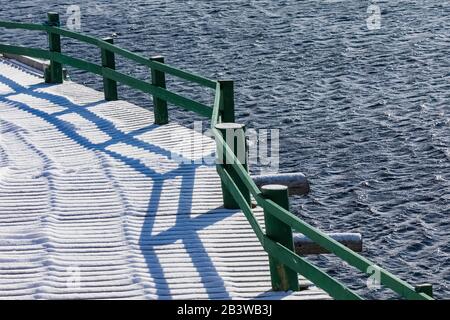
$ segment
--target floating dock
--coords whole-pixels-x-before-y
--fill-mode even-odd
[[[201,140],[201,151],[194,154],[204,156],[214,154],[216,146],[212,139],[173,122],[163,126],[154,125],[154,113],[125,101],[105,101],[102,93],[70,81],[59,84],[45,84],[43,78],[18,63],[0,59],[0,298],[63,299],[111,299],[115,298],[148,299],[330,299],[329,295],[299,276],[302,290],[295,292],[272,292],[268,257],[241,210],[224,210],[220,181],[215,166],[188,160],[181,164],[173,161],[171,155],[176,154],[186,159],[195,160],[189,146],[181,147],[179,137],[191,136]],[[253,211],[260,224],[264,226],[263,209],[257,208]]]

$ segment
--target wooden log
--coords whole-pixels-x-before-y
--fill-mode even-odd
[[[298,233],[294,233],[294,240],[295,252],[300,255],[326,254],[330,252],[315,243],[308,238],[303,235]],[[361,234],[357,233],[330,233],[329,236],[340,243],[344,245],[350,249],[356,252],[362,252],[362,238]]]
[[[303,173],[281,173],[279,174],[262,175],[256,176],[252,176],[253,180],[258,187],[262,187],[264,185],[272,184],[283,185],[288,187],[289,195],[302,195],[307,194],[310,190],[310,186],[308,181],[306,177]]]

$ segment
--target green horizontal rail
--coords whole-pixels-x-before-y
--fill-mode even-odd
[[[297,231],[303,234],[317,244],[333,253],[340,258],[352,266],[367,274],[373,274],[368,272],[368,267],[376,267],[380,273],[380,282],[400,295],[408,299],[426,299],[431,298],[423,293],[417,293],[414,288],[407,283],[381,268],[380,268],[369,260],[358,254],[330,237],[324,233],[303,221],[291,213],[270,200],[266,200],[261,203],[261,206],[269,211],[273,216],[287,224]]]
[[[14,54],[19,55],[23,55],[36,58],[43,59],[50,59],[51,55],[51,52],[47,50],[32,48],[27,48],[25,47],[8,45],[0,44],[0,52],[3,53]]]
[[[270,200],[264,198],[260,190],[255,184],[229,146],[227,146],[219,131],[213,128],[213,134],[216,140],[218,147],[223,149],[227,159],[231,159],[232,164],[230,166],[238,175],[257,201],[258,205],[267,210],[278,219],[289,225],[294,229],[303,234],[319,245],[331,252],[354,267],[367,274],[371,274],[367,268],[375,266],[380,273],[380,283],[391,289],[403,297],[408,299],[423,300],[432,300],[432,297],[425,294],[416,292],[415,288],[375,264],[336,241],[324,233],[308,224]],[[249,221],[255,233],[258,234],[260,226],[256,227],[253,221]],[[236,197],[232,190],[235,184],[231,185],[226,177],[226,184],[232,194]],[[218,166],[218,172],[223,179],[225,170]],[[269,255],[278,255],[272,250],[267,247]],[[333,297],[338,298],[334,292],[329,292]],[[308,279],[315,283],[314,278]],[[243,210],[248,208],[241,206]],[[244,212],[248,220],[248,214]],[[265,242],[262,243],[265,248]]]
[[[224,158],[230,159],[230,167],[234,170],[253,196],[261,201],[265,201],[260,190],[256,185],[239,160],[234,154],[230,147],[226,144],[220,132],[217,129],[213,128],[211,130],[219,148],[223,149],[224,154]]]
[[[285,247],[265,236],[264,244],[265,243],[264,249],[272,256],[277,259],[282,263],[303,276],[312,282],[318,287],[322,289],[336,299],[343,300],[364,300],[360,296],[349,289],[344,285],[330,276],[319,268]]]
[[[29,30],[42,31],[46,31],[48,30],[48,26],[44,25],[27,23],[12,22],[6,21],[0,21],[0,27],[6,28],[9,29],[18,29]]]
[[[102,73],[104,77],[120,82],[129,86],[154,95],[169,102],[186,109],[192,111],[209,118],[212,116],[213,109],[203,104],[171,92],[166,89],[160,88],[143,81],[113,70],[108,68],[104,68]]]
[[[115,53],[123,57],[156,70],[170,74],[179,78],[199,84],[210,88],[215,89],[217,82],[197,75],[195,75],[161,63],[152,61],[147,58],[143,57],[132,52],[118,47],[105,41],[98,39],[94,37],[52,26],[10,22],[0,21],[0,27],[12,29],[16,29],[37,30],[49,32],[77,40]]]
[[[333,292],[333,296],[337,299],[356,300],[361,300],[361,297],[351,291],[338,281],[334,279],[318,268],[280,244],[271,240],[269,237],[265,236],[263,230],[253,214],[252,210],[237,186],[227,171],[219,164],[218,171],[220,176],[231,193],[240,206],[261,244],[271,255],[296,272],[311,280],[316,285],[327,292]]]
[[[279,220],[306,236],[319,245],[354,267],[367,274],[370,266],[379,270],[381,283],[407,299],[416,299],[431,300],[432,297],[422,292],[416,292],[415,288],[386,271],[375,264],[336,241],[324,233],[308,224],[274,202],[264,197],[244,167],[227,144],[215,126],[222,121],[222,110],[225,100],[224,88],[220,82],[208,79],[141,56],[102,40],[86,35],[56,27],[45,25],[0,21],[0,27],[11,29],[17,29],[41,31],[74,39],[114,53],[150,68],[215,90],[215,96],[213,108],[171,92],[166,89],[138,79],[112,69],[56,52],[33,48],[0,44],[0,52],[28,56],[41,59],[46,59],[93,73],[108,79],[124,84],[211,119],[211,129],[216,142],[217,148],[223,150],[225,157],[234,163],[227,166],[234,172],[229,172],[221,165],[217,165],[217,170],[222,182],[240,207],[259,241],[266,252],[292,270],[305,277],[336,299],[361,299],[361,297],[314,265],[281,244],[268,237],[254,215],[250,205],[237,185],[241,182],[253,196],[259,206]],[[235,173],[237,181],[229,173]]]
[[[131,87],[156,96],[169,102],[209,118],[212,116],[213,109],[203,104],[171,92],[165,89],[154,86],[149,83],[124,74],[77,58],[73,58],[63,54],[48,51],[40,49],[29,48],[18,46],[0,45],[0,52],[20,55],[24,55],[36,58],[45,59],[50,59],[60,63],[93,73],[124,84]]]
[[[230,192],[233,196],[243,212],[249,222],[261,244],[264,246],[264,233],[260,225],[253,214],[252,210],[233,180],[223,167],[221,164],[217,168],[219,174],[221,178],[228,187]]]

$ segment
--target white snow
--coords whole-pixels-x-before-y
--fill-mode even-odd
[[[41,79],[6,61],[0,62],[0,297],[8,299],[21,298],[45,299],[60,298],[106,299],[121,298],[145,299],[252,298],[286,298],[321,299],[329,297],[315,287],[296,293],[271,293],[267,257],[242,213],[222,209],[220,182],[214,167],[209,165],[179,164],[170,158],[180,141],[169,138],[188,134],[190,130],[174,123],[161,127],[153,126],[153,113],[124,101],[104,102],[101,93],[71,82],[53,86],[45,85]],[[215,152],[214,142],[205,136],[200,156]],[[182,156],[192,159],[192,154],[188,152]],[[262,220],[260,211],[256,210],[257,217]]]

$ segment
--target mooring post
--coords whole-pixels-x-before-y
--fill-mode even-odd
[[[219,80],[222,96],[222,102],[220,108],[222,118],[222,122],[230,123],[235,122],[235,115],[234,92],[234,82],[230,80]]]
[[[46,83],[63,83],[63,76],[62,65],[52,59],[50,59],[49,71],[44,72],[45,80]],[[53,33],[49,30],[48,35],[49,48],[50,52],[61,53],[61,44],[60,35]],[[49,26],[58,27],[60,26],[60,21],[59,14],[54,12],[47,13],[48,19],[47,23]]]
[[[113,101],[118,100],[117,86],[117,82],[113,80],[103,77],[103,81],[104,91],[105,100],[109,101]],[[115,61],[115,56],[114,52],[112,52],[106,49],[102,48],[101,53],[102,67],[111,69],[115,70],[116,66]],[[101,40],[113,45],[114,41],[112,37],[108,37]]]
[[[245,125],[236,123],[218,123],[215,127],[221,134],[226,143],[230,148],[236,157],[246,170],[248,171],[248,153],[245,136]],[[233,159],[229,159],[225,154],[224,150],[217,149],[217,165],[223,165],[226,170],[244,197],[247,203],[250,205],[250,193],[248,189],[237,174],[232,168],[233,163],[234,165]],[[225,208],[230,209],[237,209],[240,207],[231,194],[227,189],[225,184],[222,181],[222,190],[224,205]]]
[[[169,120],[168,119],[168,114],[167,103],[166,101],[155,96],[153,96],[154,112],[155,124],[162,125],[167,124]],[[166,89],[166,84],[165,73],[153,68],[151,69],[152,79],[152,84],[155,86]],[[160,56],[156,56],[149,59],[156,62],[164,63],[164,57]]]
[[[418,293],[424,293],[429,296],[432,297],[433,297],[433,288],[431,284],[424,284],[416,286],[415,287],[415,291]]]
[[[299,283],[297,273],[279,262],[278,260],[270,256],[269,255],[270,272],[271,276],[272,288],[275,291],[286,291],[290,290],[295,291],[299,291]],[[289,250],[294,251],[294,247],[292,231],[291,227],[276,218],[269,212],[265,208],[264,213],[266,233],[268,237],[284,246]],[[288,187],[283,185],[265,185],[261,187],[262,194],[265,198],[273,201],[285,209],[289,211],[289,202]]]

